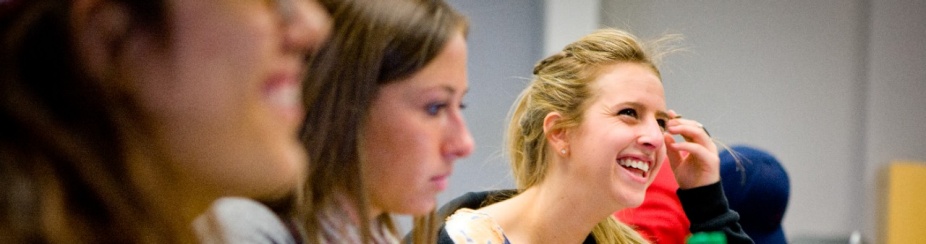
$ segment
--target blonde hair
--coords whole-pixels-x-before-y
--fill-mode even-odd
[[[653,42],[653,46],[645,46],[632,34],[617,29],[601,29],[582,38],[566,46],[562,51],[539,62],[533,69],[534,78],[520,95],[512,108],[507,137],[508,150],[512,158],[511,165],[518,189],[522,191],[541,182],[544,178],[549,165],[547,140],[544,134],[543,122],[546,115],[552,112],[558,112],[562,116],[552,129],[565,129],[577,127],[582,121],[582,114],[587,102],[595,95],[589,87],[605,66],[620,63],[638,63],[650,68],[661,79],[660,73],[656,66],[657,60],[662,56],[663,52],[648,51],[659,44],[678,37],[668,36]],[[596,225],[592,232],[598,243],[648,243],[642,237],[629,227],[619,222],[612,216]]]

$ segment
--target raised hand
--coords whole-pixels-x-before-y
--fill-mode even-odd
[[[664,135],[666,144],[666,152],[679,185],[680,189],[689,189],[716,183],[720,180],[718,151],[709,134],[703,127],[703,125],[694,120],[684,119],[673,110],[669,110],[669,116],[674,119],[667,120],[667,131]],[[676,142],[674,135],[681,135],[684,141]]]

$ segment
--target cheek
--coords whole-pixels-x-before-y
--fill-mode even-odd
[[[392,181],[399,181],[404,180],[403,174],[412,171],[416,161],[416,156],[421,150],[418,146],[415,139],[415,131],[405,119],[403,115],[396,112],[386,113],[372,112],[366,127],[362,141],[368,175],[371,175],[371,183],[378,184],[396,184]],[[396,111],[394,110],[384,110],[373,107],[374,111]]]
[[[599,150],[606,154],[610,154],[610,156],[615,156],[621,151],[630,146],[634,143],[634,136],[623,128],[619,127],[612,127],[602,130],[598,130],[587,134],[588,138],[584,140],[586,146],[595,147],[599,148]]]
[[[372,174],[377,175],[388,176],[388,180],[399,181],[406,181],[411,180],[415,176],[416,172],[420,171],[427,157],[427,152],[433,151],[428,147],[434,143],[430,138],[419,131],[420,129],[378,127],[373,130],[363,143],[365,148],[366,159],[369,165]],[[409,124],[403,127],[410,127]]]
[[[387,212],[410,213],[418,213],[422,196],[427,196],[428,192],[424,190],[427,185],[427,175],[428,169],[423,160],[425,150],[419,146],[422,145],[409,137],[413,135],[399,135],[402,133],[394,133],[393,140],[381,144],[367,146],[367,150],[374,150],[367,153],[367,160],[364,167],[365,175],[364,184],[370,191],[371,201],[378,208]]]

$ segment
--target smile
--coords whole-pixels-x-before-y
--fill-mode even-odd
[[[647,178],[650,167],[650,165],[646,162],[633,159],[620,159],[617,164],[636,174],[643,178]]]
[[[300,78],[295,72],[280,72],[273,75],[266,80],[263,89],[263,95],[265,100],[280,114],[281,118],[289,124],[297,125],[302,121],[304,114],[304,109],[302,105],[302,95]]]

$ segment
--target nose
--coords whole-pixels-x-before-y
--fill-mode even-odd
[[[662,147],[664,143],[664,139],[663,134],[664,132],[657,121],[654,119],[643,124],[638,128],[637,133],[637,143],[642,147],[647,150],[654,151]]]
[[[450,125],[447,131],[447,138],[441,149],[444,156],[451,161],[469,156],[474,151],[474,140],[467,127],[461,112],[457,110],[452,117],[449,122]]]
[[[290,13],[284,13],[285,30],[284,35],[284,44],[287,50],[294,50],[302,52],[315,52],[329,36],[331,29],[331,18],[327,11],[319,2],[314,0],[308,1],[302,1],[288,0],[291,5]]]

